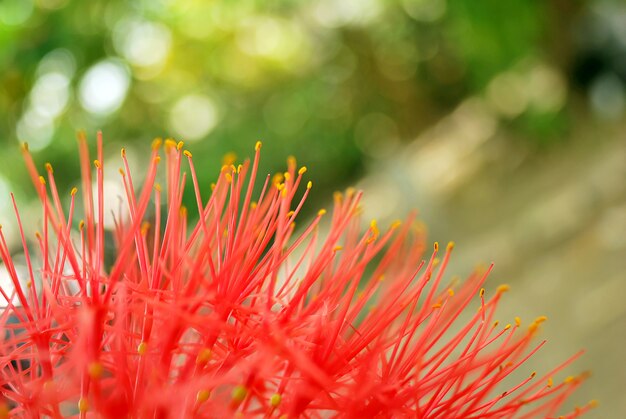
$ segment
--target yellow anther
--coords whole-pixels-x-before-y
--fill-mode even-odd
[[[186,157],[190,158],[192,157],[192,153],[190,151],[186,150],[184,150],[183,153]]]
[[[151,226],[152,225],[148,222],[146,221],[142,223],[141,228],[141,233],[142,235],[146,235],[148,232]]]
[[[213,191],[215,189],[216,185],[215,183],[211,183],[210,186],[211,191]]]
[[[235,403],[240,403],[244,401],[247,396],[248,392],[248,390],[242,385],[238,385],[234,387],[234,388],[231,395],[232,399]]]
[[[495,328],[499,325],[499,321],[495,321],[493,325],[493,328]]]
[[[229,151],[229,152],[223,155],[222,158],[222,164],[225,166],[229,166],[232,164],[237,161],[237,155],[231,151]]]
[[[196,359],[196,364],[206,364],[210,359],[212,355],[212,351],[208,348],[204,348],[199,351],[199,352]]]
[[[174,140],[170,139],[166,139],[165,142],[165,147],[167,152],[168,150],[176,147],[176,143]]]
[[[440,243],[436,242],[434,244],[434,250],[436,253],[439,249],[439,244]]]
[[[376,237],[378,236],[380,232],[377,225],[377,222],[374,218],[370,223],[370,229],[371,229],[374,236]]]
[[[283,183],[279,183],[275,184],[276,188],[280,191],[281,191],[285,188],[285,184]]]
[[[575,378],[574,376],[569,376],[564,379],[564,383],[568,384],[574,382]]]
[[[51,164],[48,162],[46,163],[45,164],[45,168],[48,172],[52,174],[53,173],[53,169]]]
[[[432,266],[433,268],[439,265],[440,261],[440,259],[439,258],[435,258],[434,257]]]
[[[154,150],[156,150],[160,148],[163,142],[162,138],[157,137],[152,141],[151,148]]]
[[[41,232],[36,231],[35,233],[35,237],[40,240],[42,237],[40,233]]]
[[[532,372],[530,376],[532,378],[534,378],[536,376],[536,372]]]
[[[101,377],[103,372],[103,365],[99,362],[95,361],[97,362],[93,362],[88,365],[88,375],[93,379],[97,379]]]
[[[78,402],[78,409],[80,413],[86,413],[89,409],[89,404],[87,399],[81,397]]]
[[[261,141],[257,141],[255,145],[255,151],[259,151],[260,150],[262,146],[262,142]]]
[[[27,142],[25,142],[21,144],[21,147],[23,151],[28,152],[29,150],[29,146]]]
[[[41,185],[46,185],[46,182],[43,176],[39,176],[39,180]]]
[[[391,229],[395,229],[399,228],[402,224],[402,221],[400,220],[396,220],[394,221],[393,221],[390,227]]]
[[[125,177],[125,171],[121,168],[119,168],[118,171],[122,177]]]
[[[512,327],[510,323],[506,325],[504,329],[504,330],[508,330]]]
[[[161,160],[161,157],[160,156],[156,156],[154,159],[155,164],[159,164]]]
[[[545,316],[540,316],[535,319],[535,323],[540,324],[546,321],[547,319],[547,317]]]
[[[455,246],[455,242],[451,241],[447,244],[447,251],[449,251],[453,250],[454,246]]]
[[[187,216],[187,212],[188,212],[186,207],[185,206],[181,206],[179,210],[179,212],[182,217],[186,217]]]
[[[257,206],[258,205],[257,202],[253,201],[250,204],[250,209],[255,209]]]
[[[145,355],[147,351],[147,344],[146,342],[142,342],[138,345],[137,349],[137,353],[141,356]]]
[[[333,249],[334,252],[341,251],[343,248],[343,246],[335,246]]]
[[[497,287],[497,293],[502,293],[506,292],[510,290],[510,286],[507,284],[503,284]]]
[[[308,167],[304,166],[302,167],[298,170],[298,174],[301,175],[302,175],[307,172],[307,168]]]
[[[292,210],[290,211],[285,215],[288,217],[294,216],[292,215],[296,212]]]
[[[154,189],[158,192],[161,192],[162,190],[162,188],[160,184],[159,183],[155,183],[154,185]]]
[[[485,291],[485,289],[483,288],[481,288],[479,294],[481,298],[484,297]]]
[[[547,381],[547,387],[550,388],[553,386],[553,378],[551,377],[549,377]]]
[[[208,390],[205,389],[203,390],[198,391],[196,398],[197,402],[199,403],[203,403],[207,401],[210,398],[211,392]]]
[[[271,407],[275,408],[279,406],[282,400],[282,398],[280,394],[276,393],[272,395],[270,399],[270,403]]]
[[[455,294],[454,290],[451,288],[450,287],[447,291],[450,297],[453,297]]]
[[[599,401],[594,399],[590,401],[589,401],[588,405],[590,408],[594,408],[598,406],[599,405]]]
[[[78,189],[75,187],[74,186],[71,190],[70,195],[73,196],[78,192]]]
[[[291,174],[288,172],[284,172],[283,176],[284,176],[285,181],[289,181],[291,177]]]
[[[296,158],[292,155],[291,155],[287,157],[287,163],[288,167],[295,167],[296,165]]]
[[[519,317],[515,317],[514,319],[517,327],[519,327],[521,324],[521,318]]]
[[[238,164],[237,169],[237,171],[236,171],[238,175],[242,170],[243,168],[243,165],[242,164]]]
[[[378,281],[381,282],[383,282],[385,280],[385,276],[386,275],[382,274],[378,277]]]
[[[125,148],[121,148],[121,149],[120,153],[122,158],[126,157],[126,152]]]
[[[84,219],[83,221],[82,219],[79,223],[79,230],[83,230],[83,229],[85,225]]]
[[[327,210],[326,212],[326,209],[320,209],[318,212],[318,216],[322,216],[326,214]]]
[[[306,185],[307,189],[311,189],[312,187],[312,181],[308,181],[307,186]]]
[[[437,303],[432,305],[432,309],[438,309],[442,307],[442,304],[441,303]]]
[[[179,141],[176,145],[177,150],[179,151],[183,148],[184,144],[184,142],[183,141]]]
[[[101,164],[99,160],[95,159],[97,160],[93,160],[95,161],[93,162],[95,167],[98,169],[102,168],[101,167]]]
[[[272,183],[274,185],[281,184],[279,183],[283,182],[284,178],[282,173],[277,173],[273,175],[271,184]]]
[[[231,183],[232,181],[232,175],[230,173],[226,173],[225,175],[225,179],[227,183]]]

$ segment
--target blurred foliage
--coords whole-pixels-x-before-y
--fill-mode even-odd
[[[92,139],[100,128],[108,141],[143,153],[153,137],[167,135],[187,141],[201,167],[202,182],[209,182],[221,164],[220,156],[231,151],[242,157],[250,155],[256,139],[265,140],[264,167],[269,172],[283,169],[285,156],[293,154],[312,169],[310,177],[318,182],[318,199],[327,188],[344,185],[361,172],[366,159],[388,158],[465,98],[483,93],[515,130],[542,141],[559,136],[567,127],[567,93],[576,40],[570,36],[572,23],[579,19],[585,3],[514,0],[485,0],[479,6],[473,0],[366,0],[260,1],[148,0],[122,1],[0,0],[0,139],[8,151],[18,141],[26,141],[67,178],[77,177],[74,137],[76,129],[85,129]],[[13,150],[0,155],[4,182],[14,182],[25,174]]]

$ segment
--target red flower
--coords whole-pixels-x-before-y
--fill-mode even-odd
[[[25,281],[17,269],[0,229],[0,254],[15,290],[1,290],[7,306],[0,314],[3,335],[0,344],[0,367],[4,402],[0,402],[0,417],[182,417],[399,417],[454,418],[549,417],[555,415],[584,377],[568,378],[558,384],[551,379],[578,355],[542,376],[519,375],[525,361],[545,343],[531,343],[543,317],[524,327],[518,318],[513,324],[499,325],[493,317],[506,285],[488,298],[482,286],[491,268],[473,274],[461,286],[445,285],[445,271],[453,247],[452,243],[442,252],[436,243],[431,257],[422,262],[423,238],[412,217],[381,230],[374,220],[362,234],[358,191],[336,194],[328,232],[322,238],[317,229],[325,215],[323,210],[295,236],[295,222],[312,185],[301,186],[306,169],[291,159],[284,175],[266,178],[260,191],[254,189],[261,146],[258,142],[253,162],[223,167],[211,191],[198,183],[191,153],[182,150],[183,142],[165,141],[164,162],[160,163],[161,140],[155,141],[142,188],[136,187],[123,149],[121,179],[125,192],[126,215],[118,212],[112,236],[114,259],[105,258],[107,240],[104,223],[102,138],[98,137],[95,165],[95,197],[92,193],[92,171],[86,139],[79,138],[83,185],[81,195],[73,188],[68,210],[62,207],[51,166],[46,164],[46,177],[40,177],[26,146],[23,154],[42,203],[43,219],[35,248],[27,247],[17,206],[15,210],[27,267]],[[198,205],[193,223],[181,203],[186,182],[192,182]],[[165,165],[165,188],[156,183],[159,165]],[[84,220],[78,221],[78,196],[82,198]],[[575,417],[592,407],[592,403],[566,416]],[[180,166],[189,165],[189,176]]]

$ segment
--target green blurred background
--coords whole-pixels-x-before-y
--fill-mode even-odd
[[[316,184],[309,210],[325,204],[332,191],[355,183],[366,191],[368,213],[385,220],[399,217],[410,208],[419,207],[434,239],[458,241],[455,273],[466,274],[476,261],[496,260],[493,284],[510,281],[514,286],[503,315],[548,313],[555,322],[546,328],[552,343],[534,365],[552,364],[583,346],[590,352],[576,367],[595,371],[595,376],[573,400],[581,404],[594,397],[603,403],[589,417],[626,417],[626,370],[622,348],[626,343],[626,121],[626,4],[620,1],[442,0],[292,0],[252,1],[162,0],[124,1],[0,0],[0,213],[3,221],[12,222],[7,192],[14,190],[26,213],[37,214],[37,206],[28,204],[33,194],[19,155],[18,142],[27,141],[38,162],[51,161],[62,190],[70,190],[79,175],[75,135],[80,128],[93,139],[97,130],[103,130],[112,157],[124,145],[138,166],[153,136],[171,136],[185,141],[201,168],[201,182],[211,182],[226,152],[249,157],[256,139],[264,140],[263,172],[281,171],[287,155],[296,155]]]

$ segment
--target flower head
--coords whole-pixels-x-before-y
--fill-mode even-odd
[[[234,415],[261,417],[422,417],[426,418],[551,417],[585,378],[552,379],[578,354],[545,374],[524,373],[524,362],[545,344],[533,340],[544,316],[524,326],[518,318],[509,324],[495,322],[495,312],[507,285],[487,294],[482,286],[492,267],[476,271],[460,285],[444,276],[454,244],[427,251],[422,231],[412,216],[385,228],[372,221],[364,231],[360,218],[361,193],[353,190],[335,196],[332,212],[322,211],[298,231],[294,225],[312,186],[304,177],[306,169],[289,158],[286,173],[265,177],[260,188],[256,184],[261,143],[256,144],[254,159],[238,166],[224,165],[211,189],[198,183],[192,154],[173,140],[154,141],[142,187],[135,185],[124,149],[121,153],[120,181],[123,186],[125,211],[116,211],[115,226],[109,236],[105,230],[104,166],[101,135],[97,136],[97,159],[91,162],[85,137],[79,136],[83,189],[72,189],[68,209],[61,204],[51,164],[41,176],[25,146],[24,156],[42,205],[42,220],[35,246],[28,246],[19,212],[12,197],[27,267],[25,277],[19,272],[0,228],[0,255],[14,288],[0,290],[7,306],[1,313],[0,368],[4,401],[0,400],[0,418],[11,417],[229,417]],[[190,211],[181,204],[185,186],[191,182],[198,207]],[[572,412],[567,418],[586,412],[593,403]],[[107,253],[108,242],[114,242],[113,259]],[[326,234],[318,232],[328,218]],[[156,182],[160,175],[166,180],[162,187]]]

